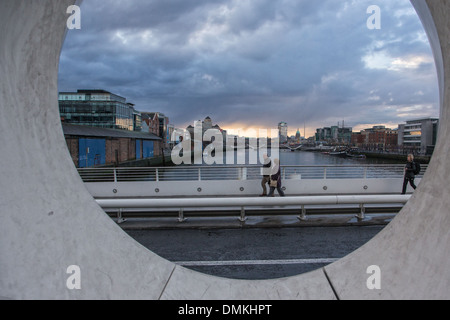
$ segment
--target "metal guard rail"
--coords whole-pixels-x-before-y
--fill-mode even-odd
[[[261,166],[209,166],[198,167],[180,166],[178,167],[148,168],[78,168],[78,171],[83,181],[88,183],[99,182],[134,182],[151,181],[155,182],[164,181],[197,181],[220,180],[256,180],[261,179]],[[288,165],[282,167],[282,179],[362,179],[401,178],[404,174],[404,165],[343,165],[339,166],[333,165],[322,165],[300,166]],[[428,166],[423,164],[422,171],[418,178],[422,177]]]
[[[114,209],[118,210],[118,224],[126,221],[122,216],[122,210],[125,209],[173,208],[179,210],[178,222],[183,222],[187,219],[184,218],[184,208],[226,207],[241,207],[240,222],[246,222],[245,207],[253,207],[298,206],[301,210],[298,219],[304,221],[307,219],[305,205],[359,205],[361,210],[356,217],[360,220],[365,219],[365,205],[370,204],[406,204],[412,195],[334,195],[332,196],[315,196],[293,197],[253,198],[198,198],[194,199],[190,198],[160,199],[96,199],[97,204],[104,209]]]

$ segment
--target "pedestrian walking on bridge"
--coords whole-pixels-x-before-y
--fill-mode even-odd
[[[403,195],[406,194],[408,183],[409,183],[414,190],[417,188],[415,184],[415,177],[417,170],[416,164],[414,161],[414,156],[410,153],[407,158],[407,163],[404,170],[405,171],[404,178],[402,193]]]
[[[285,197],[284,191],[282,189],[281,172],[281,168],[279,159],[274,159],[270,177],[270,191],[268,197],[273,197],[276,188],[278,192],[281,197]]]
[[[264,162],[262,169],[262,173],[263,177],[261,183],[261,187],[262,185],[263,193],[259,196],[263,197],[267,196],[267,185],[270,184],[270,177],[272,162],[270,158],[269,158],[267,154],[263,154]]]

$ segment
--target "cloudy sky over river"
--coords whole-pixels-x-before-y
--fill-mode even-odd
[[[439,116],[437,78],[433,58],[426,34],[409,0],[391,1],[289,0],[85,0],[81,6],[81,30],[69,30],[61,56],[59,91],[74,91],[78,89],[104,89],[125,97],[140,111],[157,111],[165,113],[176,127],[184,127],[208,116],[225,129],[276,128],[279,121],[287,121],[292,135],[299,128],[307,127],[307,136],[311,136],[317,128],[345,123],[356,131],[367,127],[383,124],[393,128],[407,120],[423,117]],[[366,12],[371,4],[380,7],[381,29],[368,29],[367,20],[372,16]]]

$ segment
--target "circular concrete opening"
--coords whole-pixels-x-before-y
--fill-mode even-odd
[[[346,50],[343,54],[344,47],[337,46],[336,53],[337,57],[342,59],[347,56],[361,55],[361,70],[367,71],[366,78],[373,82],[373,85],[364,84],[368,98],[359,103],[366,103],[369,101],[380,101],[377,106],[385,112],[387,110],[397,108],[397,113],[406,112],[406,107],[403,105],[397,105],[392,101],[404,99],[398,96],[394,93],[403,91],[390,85],[387,91],[381,86],[380,82],[389,82],[397,84],[406,76],[400,77],[396,74],[410,75],[418,70],[425,62],[432,64],[432,58],[430,53],[425,52],[421,49],[408,47],[402,51],[400,46],[396,45],[400,40],[412,43],[425,42],[425,33],[414,39],[415,33],[404,35],[395,34],[394,25],[390,20],[397,19],[397,29],[401,23],[407,25],[411,28],[412,23],[420,24],[416,14],[413,8],[408,1],[404,1],[408,5],[396,10],[384,6],[380,14],[383,18],[383,23],[378,30],[371,29],[364,23],[366,19],[375,23],[377,16],[369,14],[359,9],[369,7],[369,4],[358,4],[358,10],[352,9],[356,12],[361,12],[360,16],[356,16],[346,13],[347,10],[352,10],[345,6],[334,8],[325,12],[325,9],[321,8],[324,16],[319,20],[315,21],[317,28],[321,30],[319,34],[326,34],[344,23],[351,25],[359,24],[363,27],[358,32],[359,37],[353,37],[353,39],[359,39],[362,44],[355,44],[356,50]],[[123,69],[118,64],[114,63],[114,55],[120,56],[116,61],[124,62],[123,56],[126,56],[126,65],[125,69],[134,70],[135,68],[131,61],[140,58],[135,56],[134,51],[138,50],[138,45],[151,59],[147,59],[148,63],[153,60],[164,62],[163,55],[153,52],[155,43],[161,43],[161,51],[166,52],[171,51],[165,48],[170,46],[167,43],[164,45],[166,34],[161,34],[158,39],[156,27],[152,26],[148,28],[142,27],[136,24],[131,26],[127,23],[114,19],[117,24],[111,24],[111,20],[99,22],[93,18],[98,16],[98,11],[103,11],[105,8],[96,9],[97,4],[90,2],[81,6],[83,14],[83,25],[81,30],[73,30],[69,32],[69,37],[66,41],[67,50],[62,51],[62,59],[60,67],[63,73],[60,72],[60,80],[67,87],[73,88],[73,90],[81,89],[79,83],[79,76],[77,74],[87,77],[91,71],[93,80],[83,80],[83,88],[86,89],[86,82],[90,83],[87,87],[92,88],[105,89],[114,93],[122,94],[122,91],[116,92],[105,83],[109,82],[120,82],[120,77],[114,76],[114,69]],[[335,244],[337,254],[328,256],[323,259],[330,262],[348,255],[381,231],[382,227],[377,229],[369,228],[366,235],[363,234],[359,236],[360,242],[356,242],[350,235],[339,241],[335,239],[330,239],[330,245]],[[152,236],[146,236],[141,233],[128,232],[136,239],[152,251],[158,253],[163,257],[175,262],[184,260],[181,257],[177,258],[172,258],[164,253],[165,251],[172,252],[182,243],[186,243],[187,240],[174,241],[171,249],[164,245],[157,246]],[[307,272],[322,268],[330,263],[328,262],[322,264],[318,263],[312,264],[310,269],[299,263],[296,269],[291,267],[287,273],[280,273],[278,277],[290,276]],[[328,77],[321,75],[321,83],[324,87],[329,86],[338,85],[337,79],[339,78],[338,73],[333,73],[331,70]],[[202,262],[208,258],[201,255],[201,249],[196,257],[191,257],[186,260],[194,260],[186,267],[191,267],[196,261]],[[211,245],[210,241],[210,237],[203,235],[209,240],[198,240],[196,245],[193,242],[192,246],[201,245],[206,248]],[[85,54],[90,56],[89,68],[84,69],[82,59]],[[422,109],[413,107],[408,110],[413,114],[408,115],[411,118],[416,118],[414,112],[423,113]],[[425,94],[411,88],[409,94],[403,93],[408,96],[419,96]],[[299,236],[300,235],[291,236],[291,246],[299,242],[303,242]],[[95,70],[98,65],[101,70],[110,70],[102,77]],[[389,52],[388,46],[389,41],[396,46],[393,55]],[[104,37],[97,36],[92,43],[94,32],[100,33],[99,29],[103,29]],[[257,260],[254,255],[252,260],[266,261],[270,260],[263,255],[259,255]],[[311,53],[310,50],[304,49],[309,46],[308,43],[302,43],[302,38],[298,38],[298,42],[303,44],[303,50]],[[146,83],[151,83],[151,80],[154,75],[149,75],[148,78],[144,78],[139,82]],[[316,256],[312,255],[306,256],[311,260],[320,260],[317,252]],[[341,80],[349,90],[354,84],[354,78],[352,86],[342,78]],[[71,86],[67,85],[68,81],[73,75],[78,81],[73,81]],[[219,252],[228,250],[216,245],[214,251]],[[285,6],[277,11],[286,14],[289,8]],[[279,60],[289,60],[289,55],[279,56]],[[130,50],[126,49],[132,42],[137,47]],[[176,30],[172,30],[172,35],[176,34],[178,39],[184,37],[177,34]],[[236,256],[234,260],[240,260],[251,259],[250,257],[242,258]],[[384,73],[389,74],[384,78],[379,77],[377,74]],[[286,261],[283,256],[279,256],[274,260]],[[214,274],[214,271],[209,271],[201,266],[200,269],[205,270],[206,273]],[[330,20],[330,11],[336,14],[333,20]],[[260,273],[256,275],[249,275],[247,279],[252,279],[252,277],[260,277]],[[290,31],[307,37],[306,33],[298,31],[294,32]],[[108,10],[106,15],[112,16],[114,10]],[[300,54],[298,58],[307,59],[306,54]],[[316,76],[310,72],[306,72],[313,80]],[[100,42],[100,38],[111,39],[106,42]],[[274,242],[274,247],[265,250],[276,251],[276,246]],[[148,47],[143,45],[147,40],[151,43]],[[168,66],[162,73],[170,73]],[[387,218],[383,221],[390,221],[393,217],[386,216]],[[371,105],[373,115],[377,108]],[[181,70],[183,67],[182,63],[176,63]],[[347,61],[342,63],[349,68],[349,62]],[[237,34],[244,32],[245,25],[241,31],[236,31]],[[101,48],[102,49],[95,49],[94,42]],[[180,46],[180,52],[187,50],[182,46]],[[199,187],[196,191],[200,194],[203,190]],[[289,244],[280,242],[279,246],[285,246]],[[74,53],[79,61],[74,60],[72,57]],[[101,23],[107,24],[107,28],[101,27]],[[198,72],[208,73],[208,70],[199,70]],[[324,186],[322,190],[327,191],[329,186]],[[274,24],[273,28],[276,30],[277,24],[272,21]],[[113,48],[105,49],[113,43]],[[298,259],[299,261],[303,262],[309,259]],[[127,15],[137,16],[136,12]],[[352,21],[347,20],[348,17],[353,17]],[[323,20],[326,20],[327,26],[324,26]],[[351,78],[355,76],[347,74],[347,77]],[[133,102],[136,99],[126,97]],[[244,191],[245,187],[241,187],[239,191]],[[236,237],[241,238],[245,237],[243,234]],[[141,75],[135,74],[136,80]],[[364,186],[364,190],[368,190],[368,186]],[[236,233],[240,234],[238,230],[230,233]],[[139,111],[140,106],[136,104],[136,107]],[[156,232],[149,232],[149,234],[156,234]],[[311,245],[304,245],[304,247],[311,247]],[[105,52],[109,53],[106,59]],[[220,60],[219,58],[209,58],[211,59]],[[214,241],[223,241],[218,238]],[[347,41],[345,36],[342,41]],[[280,114],[279,118],[286,115]],[[312,11],[311,16],[316,15]],[[230,29],[235,28],[231,24]],[[347,73],[355,73],[353,70]],[[118,85],[117,90],[122,89]],[[168,93],[168,99],[172,99]],[[414,15],[415,19],[409,18]],[[262,69],[264,64],[259,65]],[[184,30],[179,30],[178,32],[184,32]],[[143,55],[143,53],[139,53],[138,56]],[[329,45],[336,45],[335,42]],[[272,48],[265,48],[270,51]],[[130,30],[135,30],[134,34]],[[97,53],[97,58],[93,55]],[[430,91],[429,87],[428,89],[423,91]],[[342,242],[342,246],[337,244]],[[210,30],[214,29],[211,25]],[[386,33],[390,34],[387,38]],[[342,231],[344,234],[349,232]],[[161,23],[162,27],[166,25]],[[324,61],[330,59],[324,58]],[[349,245],[349,243],[358,245]],[[255,250],[264,250],[260,248]],[[233,265],[232,268],[238,268]],[[222,36],[226,37],[227,33]],[[287,15],[286,19],[290,19]],[[337,31],[333,31],[338,35]],[[313,35],[317,36],[317,32]],[[327,57],[327,53],[323,53]],[[421,78],[421,86],[423,82]],[[155,189],[159,192],[159,188]],[[124,224],[124,228],[128,227]],[[247,243],[247,239],[243,242]],[[272,264],[270,268],[274,268]],[[123,29],[120,27],[124,25]],[[219,52],[217,55],[221,56]],[[364,75],[357,75],[361,77]],[[278,233],[274,231],[271,233]]]
[[[3,220],[0,226],[2,260],[1,258],[0,297],[16,299],[255,299],[420,299],[446,298],[450,296],[448,271],[450,263],[447,258],[449,216],[440,214],[449,206],[447,178],[443,176],[448,149],[448,142],[440,139],[431,167],[420,189],[395,221],[375,239],[349,256],[325,268],[305,275],[272,281],[235,281],[205,276],[174,265],[146,250],[124,234],[99,208],[85,190],[67,154],[61,151],[64,141],[58,128],[60,119],[57,115],[57,64],[67,18],[66,9],[73,1],[56,1],[25,2],[6,0],[0,13],[1,35],[0,67],[2,74],[9,74],[8,80],[1,82],[0,124],[5,135],[1,137],[2,152],[1,181],[3,196],[1,206]],[[442,2],[413,1],[432,41],[440,79],[442,103],[449,98],[444,82],[444,72],[448,73],[448,42],[438,40],[448,38],[449,5]],[[440,130],[442,136],[448,129],[448,106],[443,104],[441,112],[443,123]],[[82,278],[81,288],[72,287],[70,281]],[[380,288],[376,282],[368,282],[378,276],[382,279]]]

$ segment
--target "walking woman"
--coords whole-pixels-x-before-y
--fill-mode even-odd
[[[285,197],[285,195],[282,189],[281,176],[281,168],[279,159],[274,159],[273,161],[273,165],[271,169],[270,182],[270,193],[269,191],[268,197],[274,197],[274,193],[275,189],[276,188],[278,192],[281,197]]]
[[[415,184],[415,179],[416,165],[414,161],[414,156],[410,153],[407,158],[407,163],[405,167],[405,171],[403,187],[402,192],[403,195],[406,194],[407,188],[408,182],[414,190],[417,188]]]

